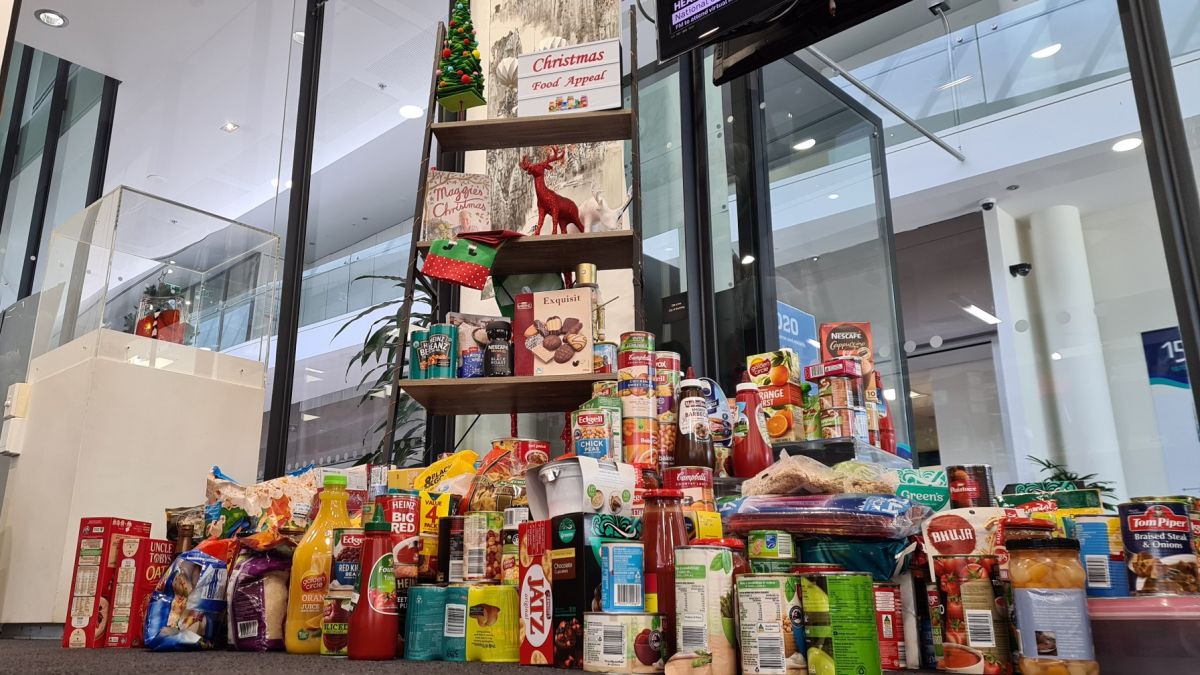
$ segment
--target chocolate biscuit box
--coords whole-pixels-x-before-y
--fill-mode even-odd
[[[516,375],[556,375],[592,372],[594,346],[592,340],[592,297],[590,288],[581,288],[520,294],[516,296],[513,325],[514,371]]]

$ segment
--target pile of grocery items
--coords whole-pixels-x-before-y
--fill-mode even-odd
[[[678,354],[656,351],[653,334],[634,332],[621,335],[614,380],[596,382],[593,398],[570,416],[570,441],[557,458],[546,440],[498,438],[484,458],[469,449],[444,455],[426,467],[361,466],[342,470],[309,468],[258,484],[242,485],[215,468],[207,478],[205,505],[167,511],[168,540],[149,539],[150,523],[111,518],[82,520],[64,646],[283,651],[332,657],[522,663],[616,673],[839,675],[925,667],[953,673],[1097,673],[1088,621],[1088,597],[1197,593],[1198,502],[1183,498],[1138,498],[1107,514],[1096,491],[1066,481],[1010,485],[997,493],[987,465],[892,469],[856,459],[827,466],[770,437],[763,389],[795,386],[802,404],[833,411],[859,408],[862,358],[835,354],[803,374],[788,349],[747,358],[748,379],[772,378],[741,383],[731,401],[714,381],[681,374]]]

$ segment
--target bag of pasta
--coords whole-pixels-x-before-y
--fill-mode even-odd
[[[211,649],[222,632],[225,606],[226,563],[199,551],[193,550],[181,554],[171,565],[151,596],[144,626],[144,645],[155,651],[182,651]]]

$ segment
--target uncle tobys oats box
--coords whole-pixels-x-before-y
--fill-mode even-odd
[[[98,648],[104,646],[111,612],[111,592],[115,575],[115,562],[119,544],[124,537],[148,537],[151,531],[151,523],[111,517],[84,517],[80,521],[67,617],[62,640],[63,648]]]

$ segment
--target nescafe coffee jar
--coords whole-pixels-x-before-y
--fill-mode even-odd
[[[484,355],[484,375],[488,377],[513,376],[513,355],[511,337],[511,323],[504,321],[490,321],[485,328],[488,339]]]

